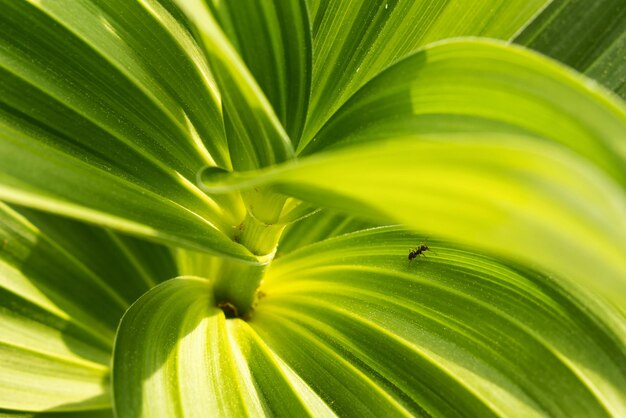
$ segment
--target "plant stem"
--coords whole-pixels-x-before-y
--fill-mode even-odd
[[[270,224],[263,222],[267,219],[276,220],[284,203],[284,198],[279,206],[273,201],[272,211],[267,211],[268,205],[263,206],[264,221],[257,218],[250,209],[244,220],[239,226],[234,238],[260,258],[261,264],[249,264],[225,260],[215,285],[215,297],[218,304],[226,311],[225,306],[233,310],[235,315],[244,318],[249,317],[255,301],[257,291],[270,264],[273,259],[278,241],[285,227],[284,224]],[[254,199],[255,203],[260,203],[260,199]]]
[[[261,283],[269,264],[247,264],[231,261],[223,263],[223,267],[220,272],[220,279],[216,281],[214,291],[216,301],[219,307],[225,310],[224,307],[232,307],[233,315],[245,319],[249,317],[255,302],[257,290]]]

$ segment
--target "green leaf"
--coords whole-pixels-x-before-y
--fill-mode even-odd
[[[266,2],[255,0],[242,0],[235,3],[214,1],[213,8],[222,28],[261,88],[292,141],[297,143],[303,127],[306,114],[310,90],[311,48],[311,36],[306,5],[303,0],[289,0],[274,2]]]
[[[350,144],[408,135],[457,132],[491,133],[495,132],[521,134],[562,144],[589,159],[626,185],[626,109],[623,104],[608,98],[605,92],[593,83],[542,57],[523,49],[488,40],[454,40],[432,45],[388,69],[361,89],[334,115],[302,153],[307,154],[339,144]]]
[[[117,290],[129,304],[159,282],[169,279],[177,275],[177,267],[171,252],[168,248],[107,230],[75,222],[68,219],[24,208],[13,208],[19,213],[37,226],[38,230],[74,258],[78,259]]]
[[[268,100],[250,72],[218,24],[204,0],[175,0],[194,27],[203,44],[205,53],[220,88],[227,136],[233,167],[239,170],[253,169],[266,166],[293,158],[293,148],[285,131]]]
[[[161,417],[177,417],[202,416],[208,412],[218,416],[259,416],[272,413],[281,416],[301,416],[328,410],[285,365],[277,359],[242,320],[227,321],[212,299],[210,281],[189,277],[170,280],[155,288],[138,300],[124,316],[116,339],[113,372],[116,414],[121,418],[142,416]],[[254,369],[248,369],[247,362],[254,363]]]
[[[277,252],[277,257],[291,252],[303,246],[327,239],[336,236],[373,226],[374,224],[348,215],[328,210],[322,210],[298,222],[288,225],[281,237]]]
[[[392,0],[373,2],[366,0],[339,0],[335,1],[309,1],[313,36],[313,60],[311,104],[302,146],[311,141],[321,127],[344,102],[365,83],[385,68],[410,54],[428,43],[458,36],[480,36],[504,39],[509,39],[525,26],[529,20],[550,1],[544,0],[477,0],[470,2],[452,2],[445,0],[417,1],[407,0]]]
[[[429,241],[426,256],[408,264],[408,248],[420,244],[420,237],[397,228],[378,228],[342,236],[305,247],[276,261],[271,268],[262,289],[265,294],[250,324],[272,350],[286,363],[341,416],[404,416],[408,415],[453,416],[622,416],[626,410],[623,388],[626,383],[624,319],[594,299],[593,294],[557,278],[541,275],[516,265],[480,255],[447,242]]]
[[[626,98],[626,47],[626,3],[622,0],[598,0],[591,2],[564,0],[554,0],[526,29],[515,38],[515,42],[525,45],[553,57],[598,81],[614,91],[623,98]]]
[[[622,256],[626,241],[626,113],[624,105],[583,78],[526,50],[491,41],[444,41],[419,51],[425,43],[463,34],[512,40],[551,0],[429,1],[302,0],[225,2],[217,0],[0,0],[0,199],[30,208],[12,208],[0,202],[0,415],[111,416],[111,389],[119,417],[236,416],[626,416],[626,259]],[[609,26],[604,55],[593,56],[589,74],[619,90],[621,74],[606,74],[623,51],[619,28]],[[218,184],[206,183],[207,195],[195,184],[197,171],[206,166],[226,172]],[[389,227],[344,234],[370,221],[402,221],[420,235]],[[269,264],[284,224],[308,216],[286,231],[277,261]],[[36,208],[112,228],[115,232],[36,212]],[[462,242],[493,253],[490,257],[440,239],[422,241],[428,236]],[[245,320],[224,318],[244,298]],[[125,232],[168,244],[176,251],[126,236]],[[183,277],[157,284],[183,271],[210,278]],[[417,245],[424,253],[411,262],[406,255]],[[555,9],[550,7],[538,22],[545,27]],[[313,211],[326,205],[350,215]],[[254,293],[268,267],[261,293]],[[297,143],[302,159],[293,162]]]
[[[127,295],[134,289],[117,288],[93,271],[88,259],[78,258],[54,241],[54,236],[47,235],[28,220],[6,206],[2,205],[3,266],[6,270],[2,280],[5,288],[20,295],[25,292],[23,297],[56,312],[59,308],[69,316],[79,318],[85,329],[96,338],[107,342],[113,337],[117,322],[132,300]],[[72,233],[71,227],[65,233]],[[75,227],[80,230],[80,225]]]
[[[95,410],[109,408],[109,367],[113,338],[120,318],[130,303],[158,282],[165,279],[164,274],[177,275],[172,257],[165,248],[147,243],[138,243],[133,239],[58,217],[23,209],[15,210],[0,203],[0,408],[22,411],[86,411],[90,414],[96,414]],[[160,257],[158,273],[144,266],[152,257]]]
[[[626,409],[621,389],[626,383],[625,335],[615,323],[623,325],[623,318],[601,304],[589,292],[555,279],[439,241],[429,242],[431,253],[409,265],[406,256],[409,247],[419,242],[417,236],[389,227],[349,234],[301,248],[273,263],[262,289],[264,294],[249,322],[224,318],[211,296],[211,282],[196,278],[179,278],[160,284],[138,300],[124,316],[116,339],[113,372],[116,414],[120,417],[179,417],[212,414],[223,416],[357,416],[470,415],[475,416],[550,415],[620,416]]]
[[[69,114],[102,136],[107,134],[132,149],[138,149],[191,179],[198,167],[212,160],[197,142],[199,133],[192,121],[201,119],[215,125],[210,128],[203,126],[202,134],[214,138],[214,147],[218,147],[223,134],[215,101],[207,87],[206,77],[193,61],[191,47],[187,53],[169,32],[175,30],[175,25],[164,25],[166,12],[150,12],[137,3],[115,0],[98,6],[94,3],[63,0],[38,2],[2,0],[2,45],[1,60],[4,76],[13,78],[3,88],[22,92],[2,99],[12,108],[40,120],[56,113]],[[25,94],[27,88],[62,109],[48,109],[42,104],[34,108],[26,107],[36,99]],[[188,94],[188,89],[195,89],[193,102],[198,113],[187,112],[186,105],[180,105],[180,94]],[[62,132],[79,128],[63,125],[58,117],[43,121]],[[140,31],[137,27],[138,20],[152,29]],[[152,53],[151,45],[159,45],[160,54]],[[114,153],[120,150],[99,150],[103,153]],[[166,70],[176,62],[175,71]],[[225,152],[223,145],[217,155]],[[146,5],[157,3],[149,0]]]
[[[210,409],[210,398],[203,399],[197,395],[205,392],[204,388],[218,379],[218,373],[225,368],[223,389],[233,395],[228,373],[228,361],[223,359],[222,348],[228,343],[222,338],[208,338],[207,330],[218,331],[219,321],[217,307],[212,299],[210,281],[191,278],[181,278],[168,281],[156,287],[133,304],[123,317],[116,339],[113,366],[113,384],[117,417],[160,416],[182,416],[188,396],[192,397],[190,407],[215,411],[217,404]],[[177,360],[180,351],[182,364]]]
[[[225,135],[221,111],[221,101],[219,92],[201,50],[186,27],[180,12],[167,1],[145,0],[138,2],[129,2],[121,0],[98,3],[99,22],[103,23],[103,13],[108,15],[110,26],[103,25],[109,32],[113,31],[119,44],[120,38],[126,45],[130,55],[139,53],[140,69],[133,68],[133,76],[139,76],[147,72],[156,83],[148,87],[150,94],[159,95],[168,94],[171,98],[163,97],[162,101],[179,119],[189,132],[186,136],[186,142],[191,141],[194,149],[203,156],[203,161],[212,161],[218,165],[228,165],[230,160]],[[94,33],[95,21],[93,26],[86,24],[85,35]],[[58,7],[67,13],[68,7],[64,4]]]
[[[297,162],[253,173],[235,173],[229,182],[218,184],[207,183],[206,187],[213,191],[271,185],[278,191],[323,206],[377,219],[391,219],[432,236],[443,237],[525,261],[591,286],[601,286],[610,292],[614,302],[624,306],[626,291],[626,261],[622,255],[626,243],[626,203],[622,189],[603,173],[576,155],[556,146],[522,137],[450,134],[446,136],[410,136],[327,152],[301,159]]]
[[[73,412],[59,412],[39,413],[23,412],[7,411],[5,412],[0,410],[0,417],[3,418],[85,418],[85,411]],[[113,412],[110,410],[90,411],[88,413],[89,418],[114,418]]]
[[[76,1],[36,2],[1,0],[0,97],[0,199],[58,213],[155,239],[250,259],[248,252],[227,236],[243,215],[241,199],[219,198],[215,201],[204,194],[193,183],[197,170],[208,164],[229,164],[216,94],[198,46],[178,20],[153,1],[132,4],[119,0],[100,5]],[[199,136],[211,139],[210,155]],[[153,52],[149,45],[158,46],[159,54]]]
[[[138,185],[41,143],[34,142],[26,126],[22,125],[16,129],[0,131],[0,161],[4,170],[0,173],[0,196],[3,200],[60,214],[150,238],[179,245],[216,252],[253,261],[254,259],[245,248],[235,243],[206,218],[173,200],[145,189]],[[220,220],[216,215],[209,215],[215,210],[205,197],[206,216],[213,220]],[[225,232],[229,229],[222,218],[221,227]]]

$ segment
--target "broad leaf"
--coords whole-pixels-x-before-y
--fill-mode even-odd
[[[119,319],[129,304],[155,284],[176,274],[172,258],[164,248],[57,217],[22,209],[18,212],[0,203],[0,410],[40,411],[44,410],[65,411],[83,410],[87,414],[97,414],[94,410],[110,408],[109,365],[113,340]],[[153,257],[159,257],[159,262],[153,264]]]
[[[138,4],[117,0],[98,5],[94,2],[2,0],[2,37],[1,62],[4,77],[12,77],[2,88],[18,91],[22,94],[3,95],[3,101],[12,108],[44,122],[62,133],[88,127],[100,136],[112,137],[122,146],[137,150],[191,178],[199,165],[206,164],[209,157],[198,152],[199,130],[193,122],[212,123],[213,127],[202,126],[202,135],[213,138],[213,148],[223,157],[224,149],[218,149],[223,133],[219,121],[216,101],[207,89],[206,78],[192,59],[193,51],[190,47],[186,53],[169,33],[176,27],[164,27],[156,17]],[[37,94],[50,103],[56,103],[56,109],[48,109],[41,104],[34,108],[26,106],[36,100],[31,94]],[[59,114],[71,116],[81,122],[80,127],[64,126]],[[181,96],[196,88],[193,108],[182,103]],[[150,27],[150,31],[136,29],[138,20]],[[159,45],[160,54],[153,54],[150,45]],[[104,150],[100,153],[114,153],[119,150]],[[175,70],[167,70],[167,66],[175,65]],[[92,138],[77,138],[86,142]]]
[[[626,109],[623,104],[607,98],[604,91],[580,76],[534,53],[502,43],[485,40],[457,40],[434,44],[388,69],[357,92],[331,119],[301,153],[308,154],[338,144],[350,144],[408,135],[457,132],[497,133],[515,133],[560,143],[592,161],[626,186]]]
[[[217,202],[203,194],[193,183],[197,171],[204,165],[228,164],[216,95],[200,50],[182,24],[164,9],[150,1],[139,4],[119,0],[100,5],[66,0],[35,2],[2,0],[0,20],[0,163],[0,199],[51,211],[156,239],[208,249],[246,258],[249,254],[229,239],[231,227],[241,221],[242,205],[236,200],[219,198]],[[208,152],[199,136],[212,140]],[[151,30],[138,30],[138,21],[144,22]],[[158,55],[147,45],[159,45]]]
[[[537,50],[575,68],[602,83],[622,97],[626,99],[626,61],[623,57],[626,53],[626,3],[622,0],[603,0],[587,1],[553,0],[549,6],[520,34],[515,38],[516,42]]]
[[[311,140],[322,125],[357,89],[383,69],[429,43],[456,36],[481,36],[504,39],[512,38],[549,0],[467,0],[452,2],[445,0],[393,0],[372,2],[368,0],[310,1],[311,21],[313,36],[313,65],[311,107],[304,136],[305,143]]]
[[[224,233],[231,229],[225,219],[208,215],[216,210],[208,198],[197,197],[205,206],[207,216],[220,224],[222,231],[206,218],[182,205],[177,201],[149,191],[136,184],[121,177],[38,142],[30,126],[20,123],[13,129],[0,131],[0,160],[3,170],[0,174],[0,196],[3,200],[64,215],[153,239],[190,247],[208,250],[242,258],[254,260],[247,250],[234,242]]]
[[[626,107],[585,78],[525,49],[494,41],[441,39],[468,35],[520,40],[566,61],[620,92],[623,8],[612,0],[598,0],[586,17],[581,3],[557,0],[389,0],[381,3],[362,0],[238,0],[0,0],[0,199],[31,208],[0,206],[0,416],[48,416],[111,416],[111,397],[119,417],[258,416],[626,416],[626,260],[622,254],[626,243]],[[554,37],[572,19],[590,27],[602,44]],[[231,287],[256,303],[241,319],[225,319],[237,313]],[[399,221],[419,234],[392,226],[346,234],[371,223]],[[117,233],[35,211],[40,209],[122,231]],[[202,180],[209,196],[196,185],[196,173],[206,165],[214,171]],[[173,250],[121,234],[129,233],[177,247]],[[286,230],[273,263],[275,243],[285,224],[301,219]],[[612,23],[603,32],[595,19],[610,15]],[[316,210],[323,205],[350,215]],[[539,22],[522,31],[536,15]]]
[[[431,249],[424,258],[407,263],[408,248],[420,244],[420,237],[395,228],[382,228],[347,235],[306,247],[274,262],[262,289],[266,296],[259,302],[251,325],[275,353],[289,365],[341,416],[390,416],[395,415],[468,416],[621,416],[626,410],[623,389],[626,379],[623,319],[595,301],[591,293],[509,263],[482,256],[449,243],[433,241],[427,243]]]
[[[215,307],[211,292],[211,282],[196,278],[177,278],[160,285],[138,300],[124,316],[115,344],[114,367],[115,411],[120,418],[144,416],[157,417],[179,417],[202,416],[208,413],[217,416],[260,416],[271,413],[281,416],[299,416],[323,413],[329,410],[284,363],[277,359],[246,323],[240,320],[226,321],[221,310]],[[248,368],[247,361],[254,364],[254,370]]]
[[[184,417],[210,413],[221,416],[390,416],[466,414],[476,416],[517,415],[565,415],[608,416],[626,411],[621,389],[626,382],[624,334],[612,328],[615,314],[587,293],[558,280],[439,241],[429,242],[431,253],[409,265],[406,256],[409,247],[419,242],[419,237],[395,228],[380,228],[342,236],[305,247],[274,262],[262,288],[263,294],[250,321],[226,320],[211,298],[211,281],[194,278],[179,278],[162,283],[138,300],[124,316],[116,341],[114,361],[115,406],[119,417]]]
[[[273,185],[277,191],[325,206],[379,219],[392,219],[427,234],[465,243],[532,263],[570,279],[609,290],[617,304],[626,303],[626,259],[622,256],[626,243],[626,201],[622,189],[608,177],[581,158],[556,146],[521,137],[461,135],[442,136],[410,136],[327,152],[300,159],[297,164],[287,164],[256,173],[237,173],[221,183],[207,183],[207,189],[214,191]]]

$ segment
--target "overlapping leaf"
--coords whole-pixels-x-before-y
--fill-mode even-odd
[[[428,1],[394,0],[372,2],[367,0],[339,0],[335,1],[309,1],[313,41],[312,91],[309,116],[303,139],[305,144],[311,140],[322,125],[358,88],[385,68],[428,43],[456,36],[483,36],[508,40],[527,24],[536,13],[550,2],[543,0],[482,0],[464,1],[432,0]]]
[[[373,226],[374,224],[358,218],[344,214],[328,210],[322,210],[304,219],[289,225],[282,234],[277,252],[277,257],[291,252],[300,247],[330,238],[339,235]]]
[[[243,0],[236,3],[213,1],[214,12],[229,40],[234,46],[268,99],[290,138],[295,141],[300,137],[306,115],[310,91],[311,51],[311,36],[307,8],[304,0],[290,0],[274,2],[262,2],[255,0]]]
[[[621,249],[626,245],[626,200],[619,185],[585,160],[590,160],[624,184],[626,115],[623,105],[604,96],[601,91],[538,56],[490,42],[469,40],[438,43],[388,69],[357,93],[320,133],[318,149],[343,141],[350,145],[260,173],[235,174],[222,190],[273,184],[282,192],[325,206],[381,218],[390,218],[436,236],[442,236],[538,264],[565,277],[592,284],[602,282],[605,289],[620,288],[614,296],[620,305],[623,301],[626,267]],[[212,186],[209,177],[207,190],[217,191],[221,188]],[[509,133],[524,133],[524,137],[509,137]],[[468,65],[459,67],[456,59]]]
[[[241,214],[241,204],[227,199],[212,200],[197,189],[193,182],[198,169],[207,164],[229,164],[217,98],[206,64],[188,32],[173,16],[155,2],[147,0],[141,4],[117,1],[99,5],[90,2],[50,1],[31,2],[3,0],[0,27],[0,139],[0,195],[2,199],[40,208],[150,237],[191,246],[219,249],[226,253],[246,257],[246,252],[225,236]],[[150,30],[139,30],[138,22],[143,22]],[[210,142],[208,151],[201,137]]]
[[[606,99],[606,93],[587,80],[536,54],[498,42],[471,39],[444,42],[430,46],[388,69],[365,86],[333,116],[302,153],[309,154],[336,144],[351,144],[406,135],[457,132],[496,133],[510,133],[521,134],[560,143],[591,160],[626,185],[626,112],[622,103]]]
[[[114,370],[116,409],[119,417],[150,416],[194,416],[209,411],[221,416],[357,416],[464,415],[553,415],[620,416],[626,409],[621,389],[626,382],[624,339],[619,327],[613,328],[614,313],[587,292],[523,268],[474,253],[448,243],[431,241],[428,256],[408,264],[407,248],[419,242],[419,237],[396,228],[379,228],[346,235],[302,248],[274,262],[262,289],[264,295],[257,306],[251,321],[225,320],[222,312],[212,306],[210,281],[193,278],[179,278],[162,284],[140,299],[124,317],[116,343]]]
[[[326,228],[344,215],[315,215],[288,229],[251,321],[227,320],[215,304],[211,280],[179,278],[152,289],[128,310],[116,341],[114,388],[118,416],[196,416],[210,411],[220,415],[348,416],[424,414],[618,416],[626,414],[622,387],[626,386],[624,316],[578,284],[611,286],[613,301],[624,307],[626,226],[624,185],[624,108],[603,91],[548,61],[511,47],[478,41],[437,45],[397,64],[366,85],[378,73],[428,42],[459,35],[485,35],[510,40],[548,1],[384,1],[308,1],[312,45],[302,1],[284,1],[276,9],[251,1],[260,13],[243,21],[244,7],[200,0],[83,1],[65,0],[0,0],[0,198],[173,243],[256,262],[247,250],[231,241],[231,228],[241,221],[243,205],[237,195],[207,197],[192,183],[201,165],[251,170],[291,159],[293,155],[286,131],[298,142],[312,76],[311,106],[301,151],[305,154],[324,149],[329,152],[268,170],[229,189],[265,184],[312,202],[380,219],[397,219],[427,235],[442,236],[517,258],[551,271],[544,275],[440,241],[429,242],[433,254],[409,264],[406,252],[423,238],[394,229],[371,230],[308,246],[312,242],[359,226],[357,220]],[[95,416],[108,413],[108,361],[112,335],[122,311],[144,291],[175,272],[168,250],[117,234],[36,213],[2,206],[0,345],[0,410],[86,410]],[[618,62],[621,34],[611,26],[607,55],[584,58],[592,75],[619,91],[620,74],[605,73]],[[179,250],[178,268],[213,279],[224,272],[222,258]],[[565,2],[556,2],[538,20],[542,24]],[[289,214],[296,218],[309,213],[312,207],[303,205]],[[592,50],[585,42],[570,55]]]
[[[118,417],[150,416],[155,417],[177,417],[204,416],[207,412],[216,416],[262,416],[266,413],[281,416],[304,416],[326,412],[329,410],[284,363],[279,361],[244,321],[226,321],[223,312],[214,307],[209,280],[193,278],[177,278],[155,288],[136,302],[124,317],[115,345],[114,369],[115,406]],[[254,368],[248,368],[248,361],[254,362]]]
[[[621,306],[624,300],[626,266],[622,250],[626,244],[625,199],[620,187],[608,177],[573,154],[526,138],[497,136],[493,137],[461,135],[429,137],[406,137],[322,154],[259,173],[231,177],[232,183],[226,182],[212,190],[248,187],[271,184],[279,191],[325,206],[380,219],[390,218],[433,236],[442,236],[533,263],[582,283],[604,286]]]
[[[159,281],[175,276],[176,272],[172,257],[165,248],[64,219],[23,209],[19,212],[4,205],[0,205],[0,410],[9,409],[20,411],[90,411],[83,414],[98,414],[97,410],[110,408],[109,385],[109,365],[113,340],[118,322],[125,310],[133,301]]]
[[[185,13],[197,32],[203,43],[205,53],[222,92],[222,99],[225,125],[231,158],[234,169],[247,170],[266,166],[293,158],[294,152],[290,141],[274,110],[256,81],[224,33],[204,0],[176,0],[176,2]]]

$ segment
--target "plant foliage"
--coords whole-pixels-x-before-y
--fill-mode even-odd
[[[118,417],[291,416],[626,416],[626,109],[625,98],[626,4],[621,0],[598,0],[592,3],[563,0],[328,0],[0,0],[0,416]],[[409,261],[409,249],[424,245],[422,254]]]

